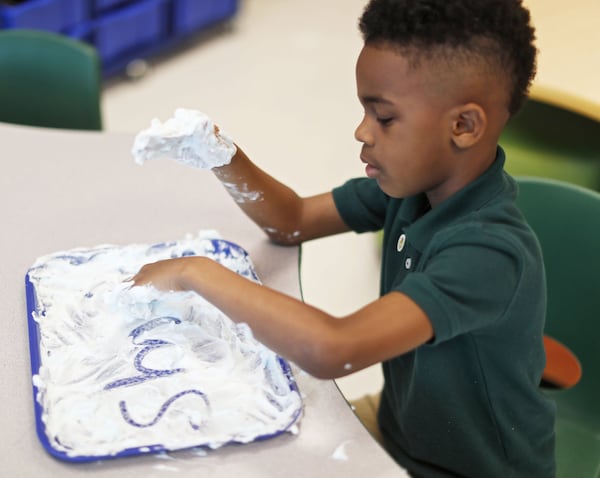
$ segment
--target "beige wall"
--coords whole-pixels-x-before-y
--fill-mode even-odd
[[[524,0],[524,4],[529,7],[537,33],[539,53],[538,73],[531,95],[588,115],[600,121],[600,0]]]

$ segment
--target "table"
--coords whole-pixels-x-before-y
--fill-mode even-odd
[[[151,162],[142,167],[133,163],[129,153],[133,138],[131,134],[64,131],[0,124],[0,142],[2,149],[0,184],[0,217],[2,222],[0,280],[2,331],[0,335],[0,365],[1,369],[0,410],[0,454],[3,458],[0,475],[14,477],[73,477],[88,474],[97,477],[196,477],[200,474],[216,477],[242,476],[246,478],[271,476],[302,477],[398,477],[407,476],[370,436],[354,415],[333,381],[317,380],[294,366],[294,373],[304,400],[305,410],[298,435],[287,434],[262,442],[224,447],[202,456],[193,451],[183,451],[161,456],[140,456],[83,464],[61,462],[47,454],[36,437],[34,420],[24,284],[25,273],[37,257],[60,250],[102,244],[152,243],[178,239],[200,230],[216,229],[223,238],[240,244],[248,251],[263,282],[267,285],[299,298],[299,249],[274,245],[268,242],[260,229],[244,216],[210,172],[189,170],[171,161]]]

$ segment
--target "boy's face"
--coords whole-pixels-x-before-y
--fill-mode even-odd
[[[420,67],[410,68],[407,60],[396,50],[380,46],[365,46],[359,56],[356,68],[357,90],[359,99],[364,108],[364,116],[355,133],[356,139],[362,143],[361,159],[366,165],[366,175],[374,178],[385,193],[393,197],[406,197],[423,192],[428,193],[432,206],[444,199],[452,188],[452,178],[457,171],[452,146],[452,118],[453,96],[450,91],[444,91],[443,81],[427,69],[428,61],[423,61]]]

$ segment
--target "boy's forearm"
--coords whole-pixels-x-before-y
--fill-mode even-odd
[[[144,286],[151,285],[157,289],[165,291],[194,291],[218,308],[235,322],[244,322],[250,326],[255,337],[277,353],[294,362],[311,374],[324,378],[333,378],[348,372],[344,369],[343,354],[339,353],[340,347],[336,346],[337,332],[336,326],[340,321],[325,313],[296,299],[243,277],[235,272],[207,257],[195,256],[158,261],[144,265],[132,279],[133,286]]]
[[[279,354],[296,363],[306,371],[316,376],[339,376],[344,374],[343,364],[330,363],[332,358],[324,359],[322,350],[335,351],[335,346],[323,346],[329,340],[334,341],[336,336],[335,327],[332,326],[333,317],[326,313],[301,301],[247,279],[208,258],[186,258],[185,267],[181,274],[181,287],[185,290],[194,290],[236,322],[245,322],[250,326],[256,338]]]
[[[263,229],[270,239],[277,243],[291,245],[300,243],[299,225],[302,209],[302,199],[291,189],[278,181],[252,163],[241,149],[237,146],[237,151],[229,164],[212,170],[236,203],[255,223]]]
[[[212,170],[242,210],[257,224],[261,227],[273,242],[284,245],[297,245],[308,240],[348,231],[349,229],[340,216],[335,205],[331,191],[302,199],[293,190],[272,177],[252,163],[238,146],[237,151],[229,164]]]

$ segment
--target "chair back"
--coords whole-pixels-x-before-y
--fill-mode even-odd
[[[574,387],[564,390],[545,390],[557,402],[557,454],[558,476],[596,477],[600,466],[600,193],[573,184],[545,178],[517,178],[519,186],[518,205],[539,239],[544,257],[548,291],[548,303],[545,333],[561,342],[571,349],[581,362],[582,372],[581,380]]]
[[[23,29],[0,30],[0,121],[33,126],[88,130],[102,130],[101,99],[101,66],[96,50],[91,46],[77,40],[58,34],[44,31]]]

